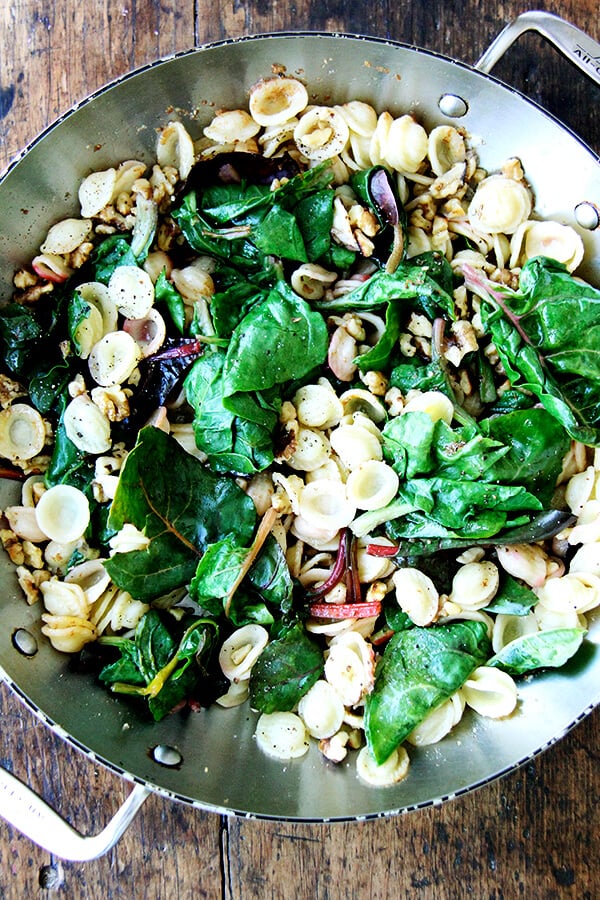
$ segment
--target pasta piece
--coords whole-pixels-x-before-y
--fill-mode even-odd
[[[374,658],[372,649],[361,635],[356,632],[349,632],[347,629],[331,640],[326,656],[324,671],[326,681],[332,686],[342,699],[344,706],[353,707],[358,706],[364,697],[372,688],[374,680]]]
[[[479,666],[471,675],[460,690],[467,704],[481,715],[495,719],[507,717],[515,710],[517,703],[517,688],[515,682],[509,674],[495,667]]]
[[[27,404],[15,403],[0,412],[0,456],[14,462],[31,459],[38,455],[42,450],[46,441],[47,434],[43,419],[39,412]]]
[[[104,324],[101,312],[95,305],[88,305],[87,313],[78,323],[72,334],[74,344],[77,350],[77,354],[82,360],[87,360],[93,347],[104,335]]]
[[[441,176],[451,170],[456,163],[463,163],[466,157],[466,147],[464,138],[454,127],[446,125],[439,125],[431,131],[428,138],[428,155],[433,171],[437,176]]]
[[[245,141],[255,136],[260,131],[260,124],[244,110],[240,109],[219,112],[204,130],[205,136],[216,143],[234,143],[238,141]]]
[[[104,566],[104,561],[100,559],[89,560],[71,568],[65,576],[64,583],[77,585],[84,591],[87,602],[91,605],[97,601],[110,585],[110,578]]]
[[[498,560],[504,570],[515,577],[520,579],[532,587],[539,587],[546,581],[548,557],[544,550],[537,545],[515,544],[513,545],[495,547]]]
[[[480,562],[472,562],[460,567],[453,579],[451,593],[449,599],[465,610],[478,610],[488,605],[497,593],[499,585],[499,572],[495,564],[490,561],[484,560]]]
[[[108,289],[110,297],[121,314],[127,318],[140,319],[147,315],[154,302],[154,287],[148,273],[136,265],[123,265],[115,268],[108,282]]]
[[[399,606],[409,617],[416,626],[425,626],[432,623],[438,615],[440,600],[438,592],[431,578],[419,569],[411,567],[404,567],[397,570],[392,577],[396,592],[396,598]]]
[[[580,573],[569,573],[559,578],[549,578],[544,585],[536,589],[538,604],[551,611],[560,613],[573,611],[580,614],[590,611],[600,605],[600,577],[589,573],[578,572]]]
[[[345,712],[343,703],[339,695],[331,685],[326,680],[318,680],[300,700],[298,706],[298,713],[305,725],[309,734],[314,738],[321,739],[330,737],[339,731],[343,722]]]
[[[586,502],[583,507],[580,513],[576,524],[569,533],[568,538],[569,545],[583,544],[600,540],[600,500],[593,499]]]
[[[428,150],[428,135],[424,128],[409,115],[405,115],[393,120],[390,124],[384,149],[384,158],[386,164],[399,171],[407,173],[416,173],[419,167],[426,157]]]
[[[297,294],[307,300],[319,300],[324,296],[327,286],[333,283],[338,277],[336,272],[332,272],[319,265],[312,263],[305,263],[293,272],[291,278],[291,286]]]
[[[380,787],[390,786],[403,780],[408,774],[410,762],[406,749],[402,746],[396,748],[383,764],[377,764],[369,748],[365,746],[359,752],[356,763],[358,776],[369,785]]]
[[[92,642],[97,639],[97,632],[95,626],[85,618],[74,616],[56,616],[44,613],[41,618],[44,623],[40,631],[50,640],[52,645],[56,650],[67,653],[76,653],[81,651],[86,643]]]
[[[85,282],[77,286],[77,292],[84,301],[97,309],[100,313],[102,320],[103,334],[117,330],[118,324],[118,313],[116,305],[111,297],[107,286],[100,282]]]
[[[263,80],[258,82],[251,88],[249,100],[249,108],[252,118],[261,126],[269,127],[283,124],[303,111],[308,103],[308,94],[304,85],[296,79],[286,77]]]
[[[19,538],[35,543],[40,543],[47,540],[47,536],[39,527],[34,507],[18,506],[5,507],[4,511],[10,530]]]
[[[37,521],[40,528],[49,539],[65,543],[78,540],[84,535],[90,520],[90,512],[89,501],[83,492],[74,486],[67,484],[58,484],[45,491],[35,508]]]
[[[450,425],[454,416],[454,407],[452,402],[447,395],[439,391],[426,391],[420,392],[411,397],[405,404],[403,412],[411,412],[415,411],[426,412],[433,421],[443,420]]]
[[[70,253],[77,249],[91,234],[92,223],[89,218],[78,219],[70,218],[61,221],[52,226],[40,248],[41,252],[60,255]]]
[[[87,618],[90,605],[83,590],[80,585],[59,580],[55,578],[51,578],[40,585],[46,612],[56,616],[69,616]]]
[[[329,441],[324,433],[310,428],[300,427],[297,434],[294,451],[286,461],[291,468],[301,471],[309,472],[317,469],[328,461],[331,449]]]
[[[501,649],[514,640],[527,635],[532,634],[538,631],[538,625],[534,611],[525,616],[521,616],[506,614],[499,614],[495,616],[492,635],[492,645],[494,653],[498,653]]]
[[[395,496],[399,487],[399,477],[391,466],[380,460],[368,460],[351,471],[346,484],[347,496],[355,504],[358,509],[367,510],[379,509],[387,505]]]
[[[156,308],[152,307],[145,317],[136,319],[125,319],[122,330],[131,335],[138,347],[141,358],[145,358],[157,352],[164,342],[166,337],[166,324],[164,319]]]
[[[275,712],[270,714],[262,714],[258,721],[255,734],[258,747],[269,756],[283,760],[301,757],[309,750],[309,743],[306,730],[301,718],[293,712]]]
[[[112,167],[102,171],[93,172],[82,181],[79,187],[78,194],[82,217],[87,218],[95,216],[103,209],[110,204],[113,198],[116,184],[117,176],[116,170]]]
[[[123,383],[129,378],[136,367],[141,357],[140,347],[131,335],[125,331],[120,330],[107,334],[94,344],[89,354],[88,363],[90,373],[97,384],[103,387],[107,387]]]
[[[268,643],[269,635],[265,628],[257,624],[248,624],[238,629],[223,643],[219,655],[219,663],[224,675],[231,681],[237,681],[249,679],[252,667]]]
[[[407,736],[407,741],[415,746],[427,746],[437,743],[442,740],[461,719],[465,704],[464,696],[459,691],[427,715],[424,720]]]
[[[380,439],[364,424],[341,424],[331,432],[330,438],[331,446],[346,468],[351,470],[370,460],[381,460],[383,455]]]
[[[316,384],[309,384],[299,389],[293,397],[293,403],[296,409],[298,420],[301,424],[313,428],[325,429],[330,428],[338,424],[344,412],[342,404],[329,382],[323,378]]]
[[[496,173],[485,179],[478,185],[468,210],[469,220],[473,226],[483,232],[491,234],[498,233],[513,234],[521,224],[528,219],[532,208],[531,194],[523,183]]]
[[[570,574],[588,573],[600,577],[600,542],[592,542],[587,544],[583,544],[577,551],[571,560],[569,567]]]
[[[299,516],[309,525],[327,532],[336,532],[350,524],[356,514],[356,505],[347,497],[345,487],[342,483],[319,479],[304,486],[299,495]]]
[[[510,268],[523,265],[527,260],[537,256],[543,256],[552,258],[564,264],[569,272],[573,272],[580,264],[584,255],[584,244],[579,234],[570,226],[553,221],[529,221],[523,223],[515,232],[510,244],[511,255],[509,264]]]
[[[185,180],[188,176],[194,163],[195,155],[193,141],[184,126],[179,122],[172,122],[160,132],[157,145],[157,161],[162,168],[169,167],[176,169],[181,180]]]
[[[313,107],[303,115],[294,130],[294,139],[299,150],[308,159],[312,161],[322,161],[339,155],[344,149],[349,139],[349,128],[343,116],[333,108],[327,107]]]

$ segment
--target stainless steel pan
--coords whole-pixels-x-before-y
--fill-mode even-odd
[[[596,157],[572,132],[518,93],[486,74],[519,33],[531,27],[544,34],[597,82],[600,47],[575,28],[545,13],[528,13],[506,29],[474,68],[416,48],[370,38],[309,33],[279,34],[221,43],[150,65],[98,92],[44,133],[8,170],[0,186],[0,297],[10,297],[13,270],[32,257],[51,223],[74,212],[77,185],[84,175],[127,158],[153,158],[157,129],[170,117],[180,117],[195,136],[217,108],[244,104],[248,86],[280,65],[306,81],[317,100],[343,102],[357,97],[398,114],[411,109],[426,126],[455,121],[480,139],[481,164],[493,171],[509,156],[519,156],[535,191],[538,213],[578,226],[587,246],[586,277],[600,285],[600,166]],[[245,707],[227,711],[215,707],[186,719],[176,714],[156,725],[83,675],[70,671],[67,657],[54,651],[39,632],[39,610],[24,603],[9,561],[0,559],[0,669],[5,680],[56,732],[136,785],[128,801],[101,835],[83,838],[8,773],[0,769],[0,814],[52,853],[67,859],[91,859],[111,847],[150,790],[217,812],[316,821],[388,815],[434,804],[468,791],[512,770],[556,741],[600,701],[600,621],[592,624],[579,664],[566,672],[549,672],[520,686],[520,712],[505,722],[467,718],[449,738],[429,749],[413,750],[410,777],[393,788],[378,789],[362,785],[352,767],[331,767],[316,750],[300,761],[281,763],[262,755],[253,742],[254,715]],[[0,508],[16,500],[16,487],[9,483],[1,487]]]

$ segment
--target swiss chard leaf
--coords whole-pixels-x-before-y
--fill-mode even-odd
[[[267,644],[252,669],[250,680],[250,702],[252,707],[264,713],[292,710],[301,698],[322,675],[324,667],[323,653],[318,645],[308,636],[302,625],[298,622],[285,635]]]
[[[225,397],[241,392],[262,391],[290,380],[300,378],[325,361],[327,355],[328,341],[327,327],[323,318],[319,313],[313,312],[307,303],[281,281],[264,300],[254,305],[233,333],[227,352],[223,373]]]
[[[155,297],[155,303],[164,303],[175,326],[180,334],[183,334],[185,329],[185,314],[183,298],[171,282],[167,280],[164,268],[160,273],[154,285]]]
[[[503,578],[499,588],[493,600],[484,610],[497,614],[523,616],[527,615],[538,600],[537,596],[533,590],[510,575],[506,574]]]
[[[107,238],[97,246],[92,258],[92,267],[95,280],[107,285],[116,267],[123,265],[137,265],[138,262],[131,248],[129,240],[119,235],[114,235]]]
[[[388,643],[377,669],[375,685],[372,693],[367,696],[365,707],[365,731],[373,756],[379,764],[383,763],[421,721],[462,686],[472,672],[489,657],[490,643],[485,625],[480,622],[466,621],[426,627],[416,627],[395,633]]]
[[[149,709],[155,721],[161,720],[179,703],[191,695],[205,673],[205,665],[214,649],[218,632],[216,624],[212,619],[184,619],[185,630],[181,636],[175,635],[166,623],[165,619],[155,610],[150,610],[140,618],[133,638],[101,638],[103,644],[116,647],[122,655],[115,662],[104,667],[99,676],[102,682],[110,685],[114,692],[147,698]]]
[[[565,664],[577,651],[581,645],[587,629],[577,628],[557,628],[525,635],[512,641],[503,648],[488,661],[487,665],[503,669],[510,674],[517,675],[526,673],[538,669],[549,667],[559,667]]]
[[[526,261],[520,276],[520,288],[517,293],[488,284],[475,273],[467,272],[467,283],[478,291],[483,298],[482,319],[484,326],[491,334],[505,369],[514,387],[534,394],[548,412],[560,421],[574,439],[593,445],[600,443],[600,429],[597,424],[600,411],[600,390],[597,386],[600,379],[600,291],[571,276],[562,264],[544,257],[537,257]]]
[[[188,401],[194,410],[194,430],[196,445],[207,455],[210,465],[215,471],[251,474],[265,469],[273,461],[272,429],[277,420],[277,414],[270,410],[270,417],[263,411],[265,424],[249,421],[238,416],[224,405],[222,375],[225,356],[223,352],[216,351],[207,354],[196,362],[186,379],[185,386]]]
[[[145,427],[140,432],[136,446],[128,455],[121,471],[118,486],[111,508],[109,526],[117,531],[129,522],[142,531],[150,542],[145,549],[115,554],[105,564],[113,581],[138,599],[149,600],[187,583],[193,575],[199,560],[208,545],[231,533],[238,536],[240,540],[250,542],[255,527],[256,515],[253,502],[231,478],[215,475],[179,446],[177,442],[159,429]]]

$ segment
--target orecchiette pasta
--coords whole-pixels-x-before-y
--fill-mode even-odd
[[[304,756],[312,739],[327,759],[338,764],[356,751],[356,775],[371,786],[393,785],[408,775],[409,757],[402,744],[376,763],[369,725],[370,703],[389,674],[379,663],[401,631],[476,635],[491,665],[477,665],[421,718],[406,740],[416,748],[440,742],[469,712],[502,719],[518,707],[517,683],[490,658],[553,629],[581,631],[600,602],[600,453],[575,440],[560,443],[556,501],[574,514],[558,535],[530,543],[502,543],[503,528],[485,525],[482,541],[467,542],[476,514],[462,496],[503,462],[502,489],[511,489],[509,444],[479,426],[508,397],[508,409],[541,412],[528,392],[519,395],[488,322],[511,292],[521,290],[520,272],[534,257],[549,257],[576,273],[586,248],[574,226],[536,218],[535,195],[516,156],[492,173],[481,168],[472,139],[463,128],[443,123],[428,130],[411,112],[379,110],[358,98],[339,105],[310,104],[307,86],[286,74],[252,85],[247,108],[221,109],[191,132],[177,120],[158,131],[155,165],[132,160],[89,174],[78,187],[79,211],[51,226],[31,266],[15,275],[15,298],[27,310],[59,288],[70,304],[58,362],[69,371],[59,416],[32,401],[34,391],[0,372],[0,455],[22,474],[36,473],[23,487],[22,502],[4,509],[0,532],[29,603],[41,602],[42,632],[60,652],[75,653],[96,639],[109,646],[136,639],[149,614],[181,630],[200,616],[220,634],[212,662],[220,707],[260,704],[254,689],[261,654],[301,632],[319,657],[286,709],[259,715],[255,735],[258,748],[279,761]],[[203,524],[205,489],[190,488],[194,509],[167,521],[180,496],[167,497],[165,514],[143,486],[149,514],[112,530],[115,507],[139,431],[168,438],[174,455],[238,494],[220,523],[221,507]],[[161,547],[155,519],[193,555],[192,579],[157,597],[114,575],[126,553],[141,564]],[[228,354],[233,338],[244,335],[250,316],[261,314],[260,383],[238,384],[230,371],[246,360],[240,340],[234,361]],[[268,310],[276,295],[294,310],[292,325],[307,329],[283,382],[269,368],[288,332]],[[189,641],[144,687],[126,684],[125,690],[153,698],[181,659],[192,668],[205,650]],[[84,490],[63,482],[50,453],[64,445],[86,464],[75,477]],[[522,510],[508,503],[505,527],[533,519],[539,484],[513,482],[534,500]],[[225,563],[208,587],[198,588],[208,550]],[[439,568],[427,554],[447,539],[451,547]],[[100,266],[93,254],[105,239],[111,242]],[[435,519],[438,504],[448,507],[451,524]],[[491,485],[482,515],[495,514]],[[109,516],[100,538],[95,508]],[[254,182],[251,166],[265,167]],[[403,436],[393,448],[394,426]]]

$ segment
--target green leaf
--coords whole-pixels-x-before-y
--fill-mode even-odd
[[[240,392],[262,391],[290,380],[300,378],[325,361],[327,355],[328,341],[327,327],[322,316],[314,311],[284,283],[280,282],[264,301],[255,304],[233,333],[229,346],[223,372],[224,385],[223,392],[226,397]]]
[[[513,675],[523,674],[537,669],[549,667],[561,667],[575,654],[581,645],[587,629],[581,628],[558,628],[525,635],[512,641],[488,661],[487,665],[499,668]]]
[[[137,265],[138,261],[133,253],[128,239],[118,235],[114,235],[107,238],[97,246],[92,258],[92,265],[95,280],[107,285],[116,267],[124,265]]]
[[[250,702],[252,707],[264,713],[292,710],[301,698],[322,675],[324,666],[322,650],[307,634],[301,624],[297,623],[282,637],[267,644],[252,669],[250,680]]]
[[[537,595],[526,585],[516,580],[513,576],[506,574],[503,579],[493,601],[484,610],[496,614],[526,616],[538,601]]]
[[[127,523],[133,524],[150,540],[146,549],[116,554],[105,565],[113,581],[138,599],[149,600],[187,583],[194,573],[200,558],[208,545],[231,533],[238,536],[240,540],[250,542],[255,527],[256,515],[253,502],[232,479],[216,475],[208,470],[195,458],[182,449],[177,442],[159,429],[149,426],[140,431],[136,445],[126,458],[110,513],[109,526],[117,531]]]
[[[275,205],[269,211],[255,227],[252,232],[252,239],[255,245],[266,255],[272,255],[285,259],[306,263],[308,259],[301,231],[293,214]]]
[[[365,707],[365,729],[368,743],[377,762],[382,764],[422,720],[462,686],[476,667],[484,663],[490,652],[490,643],[485,625],[481,622],[465,621],[423,628],[417,627],[396,633],[389,641],[377,669],[375,685],[372,693],[367,696]]]
[[[308,261],[315,262],[327,252],[331,245],[331,230],[333,222],[333,208],[334,192],[327,188],[304,198],[297,205],[294,211],[298,225],[302,235]]]
[[[534,394],[549,413],[558,419],[574,439],[592,445],[600,443],[600,342],[600,291],[570,275],[562,264],[544,257],[537,257],[527,261],[520,274],[520,291],[514,292],[468,274],[467,281],[482,297],[482,323],[491,334],[506,372],[514,387]]]
[[[181,335],[184,333],[185,325],[185,312],[183,299],[173,284],[166,279],[166,271],[163,269],[159,275],[154,287],[156,303],[164,303],[168,310],[173,323]]]

